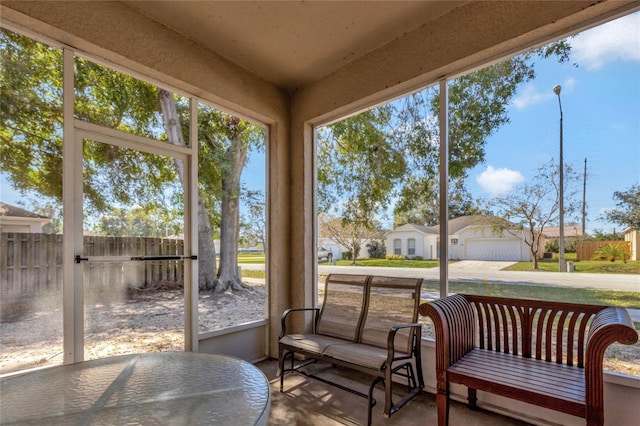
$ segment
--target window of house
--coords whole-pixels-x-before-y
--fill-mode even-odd
[[[451,238],[451,245],[457,245],[459,240],[457,239],[459,238]]]
[[[394,239],[394,255],[400,255],[402,254],[401,245],[401,240],[399,239]]]
[[[410,238],[409,240],[408,238],[408,256],[415,256],[416,246],[416,241],[414,238]]]

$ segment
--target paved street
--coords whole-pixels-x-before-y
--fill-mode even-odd
[[[449,279],[458,281],[479,280],[499,283],[501,282],[542,285],[561,286],[581,288],[631,291],[640,292],[640,275],[622,274],[597,274],[573,272],[569,273],[534,271],[501,271],[513,262],[462,261],[449,264]],[[335,266],[320,264],[318,268],[319,272],[330,273],[373,274],[383,275],[389,274],[389,268],[379,267],[369,267]],[[428,280],[439,280],[439,268],[393,268],[393,276],[418,276]]]
[[[513,262],[461,261],[449,264],[449,279],[461,281],[482,281],[514,283],[537,285],[564,286],[568,287],[613,290],[640,292],[640,275],[622,274],[597,274],[573,272],[569,273],[534,271],[501,271]],[[439,268],[395,268],[352,266],[336,266],[324,264],[318,264],[319,273],[335,273],[381,275],[388,275],[412,277],[421,277],[427,280],[439,280]],[[241,264],[242,269],[255,270],[264,270],[264,264]]]
[[[480,280],[498,283],[517,283],[525,285],[547,285],[551,286],[640,292],[640,275],[622,274],[597,274],[573,272],[569,273],[534,271],[501,271],[513,262],[462,261],[449,264],[449,280],[464,281],[476,281]],[[318,264],[319,273],[335,273],[381,275],[388,275],[412,277],[421,277],[427,280],[437,281],[439,277],[439,268],[398,268],[347,266],[336,266],[324,264]],[[243,264],[241,268],[264,270],[264,265]],[[634,310],[628,309],[634,321],[640,321],[640,310]],[[423,298],[430,298],[426,293]],[[436,293],[431,297],[437,297]]]

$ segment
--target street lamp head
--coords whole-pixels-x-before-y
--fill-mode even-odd
[[[561,87],[560,85],[556,85],[553,87],[553,91],[556,95],[560,96],[561,91]]]

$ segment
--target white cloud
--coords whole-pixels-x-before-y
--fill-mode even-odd
[[[534,84],[530,83],[525,86],[522,92],[513,99],[512,103],[517,109],[521,110],[533,105],[551,100],[557,98],[553,91],[553,87],[545,88],[542,90]],[[569,76],[565,81],[561,83],[563,94],[570,93],[576,85],[576,80]]]
[[[542,92],[533,84],[526,85],[521,93],[513,99],[513,104],[517,109],[521,110],[525,108],[545,101],[549,99],[553,96],[555,96],[551,90],[547,91],[550,93]]]
[[[602,68],[605,64],[617,61],[640,61],[640,13],[635,13],[597,27],[579,34],[571,41],[573,58],[580,66],[584,66],[589,70],[596,70]]]
[[[492,196],[496,196],[510,192],[516,185],[524,181],[524,177],[520,172],[504,168],[496,169],[491,166],[487,166],[486,170],[476,177],[476,181],[481,188]]]

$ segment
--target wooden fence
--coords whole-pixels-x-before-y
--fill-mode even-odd
[[[63,242],[62,236],[36,233],[0,233],[0,287],[2,295],[19,294],[30,294],[49,289],[59,291],[62,287]],[[163,260],[159,261],[131,262],[84,262],[84,278],[85,288],[155,288],[161,286],[179,286],[183,284],[184,262],[180,260]],[[84,256],[137,256],[184,255],[184,240],[138,237],[108,237],[84,236]]]
[[[595,253],[599,248],[605,245],[610,244],[616,244],[614,243],[624,244],[629,252],[631,252],[631,241],[583,241],[578,243],[576,249],[576,256],[577,260],[592,260]]]

